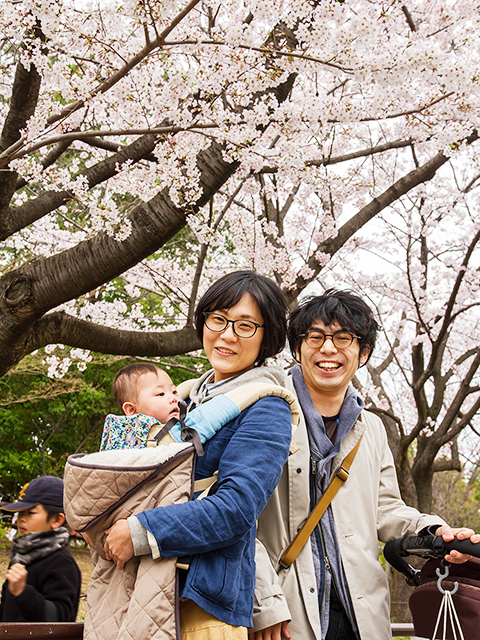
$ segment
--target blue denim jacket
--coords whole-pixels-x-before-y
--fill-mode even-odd
[[[288,455],[292,432],[290,407],[286,401],[277,397],[268,397],[258,401],[228,423],[210,440],[204,445],[204,456],[198,460],[194,479],[210,477],[218,468],[218,490],[203,499],[146,511],[137,516],[144,527],[155,536],[161,555],[165,557],[193,555],[181,596],[193,600],[206,611],[230,625],[252,627],[253,600],[255,581],[255,548],[256,520],[276,487]]]

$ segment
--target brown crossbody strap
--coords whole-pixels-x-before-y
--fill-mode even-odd
[[[307,519],[294,538],[282,555],[279,562],[281,568],[286,569],[294,562],[299,553],[314,530],[323,514],[326,510],[337,491],[347,479],[349,475],[349,470],[360,445],[362,435],[353,449],[347,454],[335,476],[331,480],[325,492],[322,497],[313,509]]]

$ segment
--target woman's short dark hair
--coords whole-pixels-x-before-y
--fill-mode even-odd
[[[220,278],[211,285],[200,300],[196,308],[194,320],[197,335],[202,343],[205,320],[204,312],[231,308],[239,302],[245,293],[249,293],[255,302],[262,317],[265,325],[260,351],[255,362],[256,367],[262,365],[266,358],[273,356],[281,351],[285,347],[286,339],[286,323],[287,307],[282,291],[273,280],[248,270],[231,272]]]
[[[375,346],[379,326],[373,315],[372,309],[358,296],[349,291],[342,291],[334,289],[329,289],[323,295],[310,297],[303,300],[297,309],[292,312],[289,319],[288,334],[289,345],[293,356],[300,352],[303,336],[318,320],[328,327],[335,321],[343,328],[359,337],[360,355],[365,349],[369,349],[369,358]]]

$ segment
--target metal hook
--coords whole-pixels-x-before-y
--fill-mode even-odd
[[[451,590],[445,590],[441,585],[443,580],[448,577],[449,573],[449,563],[442,559],[441,564],[443,568],[444,566],[445,571],[443,574],[439,568],[436,569],[436,573],[439,578],[437,581],[437,587],[441,594],[445,595],[447,591],[452,595],[456,593],[459,585],[457,581],[454,582],[454,588]]]

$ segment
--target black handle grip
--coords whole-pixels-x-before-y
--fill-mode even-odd
[[[395,554],[400,557],[405,557],[411,555],[434,558],[443,557],[448,553],[453,550],[480,558],[480,543],[476,544],[471,542],[470,539],[462,540],[455,538],[451,542],[446,542],[440,537],[429,535],[425,536],[412,536],[398,539],[391,541],[386,545],[389,554]]]
[[[473,543],[468,539],[463,540],[459,540],[456,538],[452,541],[443,543],[446,551],[449,552],[452,550],[456,550],[462,553],[474,556],[480,559],[480,543]]]

